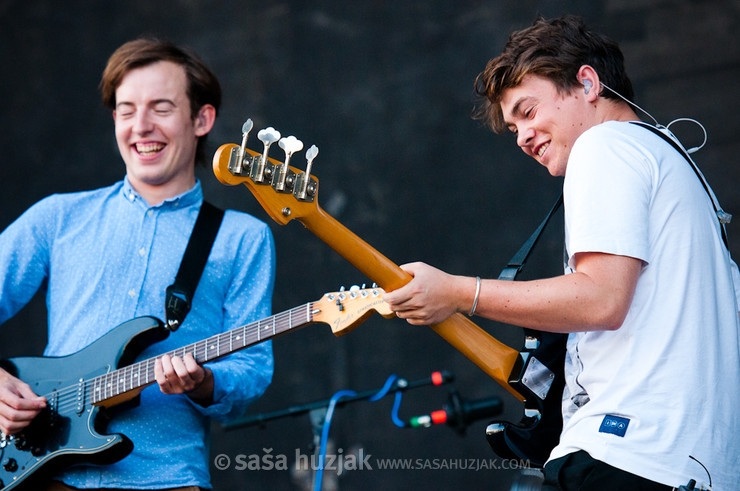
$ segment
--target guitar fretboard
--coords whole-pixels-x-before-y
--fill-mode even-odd
[[[313,301],[306,304],[205,339],[184,347],[165,353],[171,356],[183,357],[190,352],[198,364],[203,364],[256,344],[313,322]],[[83,382],[85,398],[90,404],[96,404],[138,388],[155,383],[155,364],[157,356],[93,378]]]

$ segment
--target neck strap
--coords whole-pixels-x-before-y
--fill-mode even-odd
[[[631,123],[647,129],[659,136],[668,143],[685,158],[701,183],[705,191],[709,197],[719,221],[723,242],[729,251],[729,242],[725,225],[731,221],[732,215],[725,212],[719,204],[716,198],[710,190],[708,183],[696,165],[685,150],[680,146],[678,142],[662,131],[654,126],[643,122],[633,121]]]
[[[166,327],[174,332],[180,325],[190,310],[194,293],[203,271],[220,226],[224,212],[204,200],[201,207],[187,246],[178,272],[173,284],[166,289],[165,309],[166,313]]]

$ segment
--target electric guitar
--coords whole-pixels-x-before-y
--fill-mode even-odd
[[[0,490],[37,489],[38,482],[49,477],[55,471],[76,463],[108,464],[123,459],[133,448],[133,443],[123,434],[105,434],[106,410],[121,403],[134,400],[145,387],[155,383],[154,368],[157,357],[135,362],[134,358],[148,345],[166,338],[169,332],[158,318],[140,317],[123,323],[84,349],[66,357],[22,357],[5,360],[4,366],[15,376],[29,384],[35,393],[47,397],[47,407],[21,433],[0,436]],[[378,288],[327,293],[321,299],[211,337],[168,353],[180,357],[191,352],[199,365],[316,322],[328,324],[336,336],[348,333],[376,311],[387,318],[395,315],[381,297],[383,291]]]
[[[272,127],[260,130],[257,135],[263,146],[262,153],[251,150],[245,146],[254,123],[249,119],[243,124],[241,145],[224,144],[215,152],[212,170],[221,183],[228,185],[244,184],[255,197],[271,218],[282,226],[296,219],[370,279],[389,292],[411,281],[411,276],[324,211],[317,202],[319,182],[310,172],[318,152],[317,146],[311,146],[306,152],[307,167],[305,172],[291,166],[289,162],[293,154],[303,149],[303,143],[293,136],[281,138],[280,133]],[[550,369],[536,358],[537,348],[531,343],[521,352],[503,344],[462,314],[455,314],[446,320],[429,327],[470,360],[525,405],[525,416],[514,432],[508,432],[508,426],[492,427],[488,437],[494,451],[507,458],[513,454],[522,459],[529,459],[532,465],[543,465],[549,451],[556,445],[559,434],[559,428],[538,427],[543,406],[559,407],[560,395],[549,387],[560,384],[559,371]],[[276,142],[284,150],[285,156],[283,163],[268,156],[270,146]],[[560,425],[559,409],[557,413],[549,416],[547,420]]]

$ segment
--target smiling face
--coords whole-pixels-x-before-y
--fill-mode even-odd
[[[548,169],[552,176],[564,176],[570,152],[577,138],[590,127],[598,123],[594,106],[582,89],[576,88],[567,93],[559,92],[553,82],[543,77],[531,74],[524,77],[520,85],[503,91],[500,104],[504,119],[510,130],[516,134],[518,144],[523,151]]]
[[[195,184],[194,163],[198,137],[206,134],[211,128],[215,119],[215,109],[208,105],[203,106],[196,117],[192,120],[190,104],[187,93],[187,81],[184,68],[172,62],[161,61],[156,63],[133,69],[124,76],[115,93],[116,106],[114,111],[115,133],[119,150],[126,166],[127,176],[132,186],[152,205],[187,191]]]

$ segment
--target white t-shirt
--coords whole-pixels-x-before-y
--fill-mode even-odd
[[[734,490],[740,481],[740,377],[740,321],[733,277],[737,269],[722,241],[718,222],[709,197],[686,160],[669,144],[646,129],[630,123],[608,122],[587,130],[572,148],[564,182],[565,225],[569,267],[573,267],[573,255],[579,252],[600,252],[638,258],[644,263],[633,300],[623,325],[617,331],[596,331],[569,335],[566,363],[567,384],[563,400],[564,426],[559,445],[552,452],[551,459],[585,449],[592,457],[629,472],[673,487],[685,484],[691,479],[709,485],[708,469],[714,490]]]

